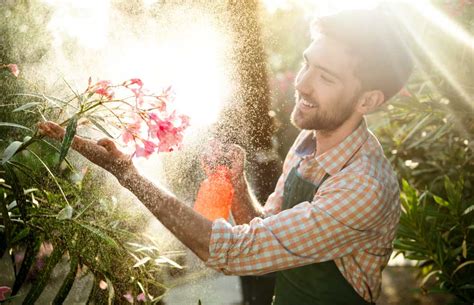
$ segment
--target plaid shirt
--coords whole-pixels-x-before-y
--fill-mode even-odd
[[[205,265],[228,274],[243,275],[257,275],[319,262],[333,260],[344,277],[365,300],[374,301],[378,298],[381,285],[381,272],[388,262],[392,249],[392,245],[400,215],[399,188],[396,176],[384,154],[382,148],[376,138],[367,128],[365,119],[359,127],[337,146],[318,156],[314,156],[315,146],[314,131],[305,130],[301,132],[288,154],[284,163],[283,172],[274,191],[269,197],[265,206],[266,218],[255,218],[248,224],[233,226],[221,218],[213,222],[210,246],[210,256]],[[330,176],[319,188],[311,202],[302,202],[290,209],[282,211],[284,182],[291,169],[301,161],[298,174],[317,185],[327,172]]]

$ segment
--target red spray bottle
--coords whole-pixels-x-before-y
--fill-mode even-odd
[[[228,219],[233,198],[234,192],[229,169],[223,165],[219,165],[215,169],[205,168],[207,178],[201,183],[193,209],[211,221],[220,218]]]

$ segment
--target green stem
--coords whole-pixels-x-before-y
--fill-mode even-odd
[[[0,208],[4,225],[4,231],[6,238],[7,247],[11,246],[9,244],[11,237],[11,232],[12,224],[8,213],[7,204],[4,198],[0,198]]]

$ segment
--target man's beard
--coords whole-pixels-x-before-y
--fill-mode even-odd
[[[296,104],[291,114],[291,123],[296,127],[300,129],[327,131],[333,131],[340,127],[352,114],[354,110],[354,106],[358,99],[358,95],[356,95],[349,101],[343,102],[339,102],[338,105],[332,106],[331,109],[321,110],[319,103],[316,103],[303,97],[305,100],[317,106],[309,111],[304,113],[299,110]],[[297,101],[301,98],[297,93]]]

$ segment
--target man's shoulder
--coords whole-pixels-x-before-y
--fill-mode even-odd
[[[397,175],[390,162],[385,155],[382,147],[374,135],[370,134],[366,142],[362,146],[360,150],[352,162],[341,171],[341,174],[354,174],[367,177],[372,178],[386,187],[394,188],[398,188]]]

